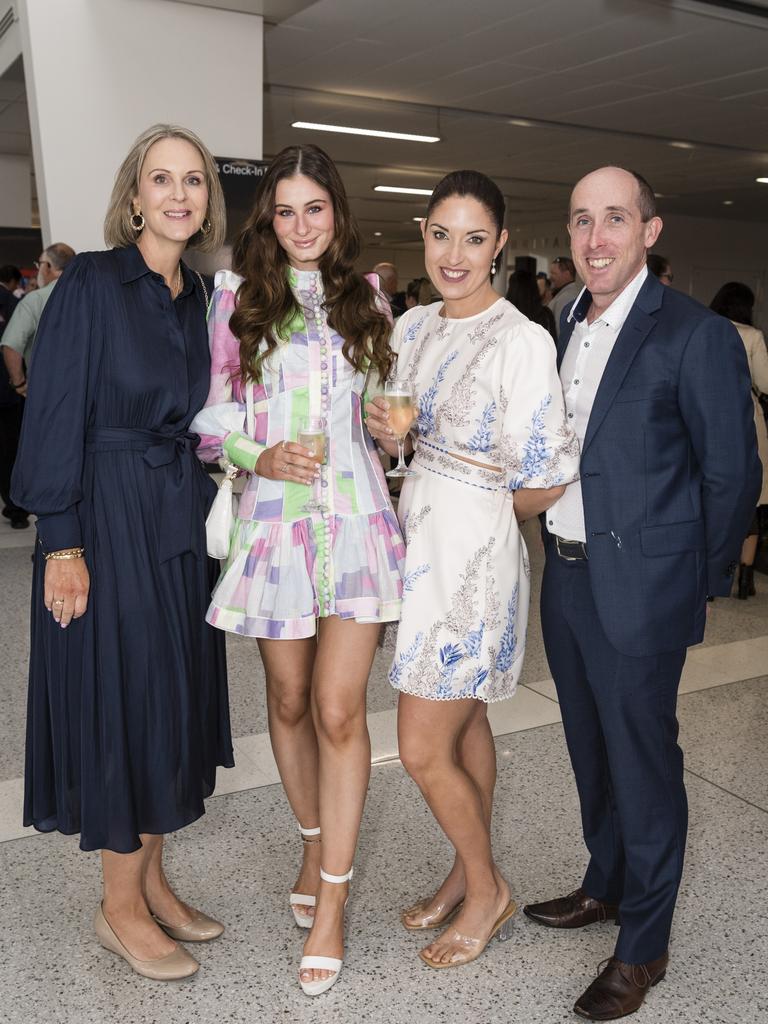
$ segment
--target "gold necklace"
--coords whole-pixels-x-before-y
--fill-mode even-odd
[[[172,298],[174,299],[178,297],[182,289],[183,285],[183,280],[181,267],[181,263],[179,262],[177,270],[177,273],[175,285],[175,292],[172,292]]]

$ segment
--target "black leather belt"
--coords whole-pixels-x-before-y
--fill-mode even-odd
[[[559,556],[567,561],[586,561],[588,556],[585,542],[565,539],[553,534],[556,549]]]

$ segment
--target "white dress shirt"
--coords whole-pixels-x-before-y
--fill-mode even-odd
[[[569,425],[573,428],[582,447],[597,391],[615,342],[647,276],[647,269],[645,265],[602,314],[590,324],[585,319],[576,323],[561,364],[560,373]],[[550,507],[546,514],[547,527],[550,533],[565,539],[585,542],[586,538],[581,483],[579,479],[567,486],[562,497]],[[580,294],[568,318],[569,323],[580,300]]]

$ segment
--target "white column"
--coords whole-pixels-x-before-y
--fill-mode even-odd
[[[134,139],[146,128],[157,122],[175,122],[196,131],[214,155],[260,158],[262,154],[263,20],[260,16],[156,0],[17,0],[20,24],[43,243],[66,242],[78,250],[103,248],[103,221],[116,171]]]
[[[32,228],[31,171],[31,161],[29,157],[16,155],[0,154],[0,180],[2,184],[0,191],[0,226],[7,228]]]

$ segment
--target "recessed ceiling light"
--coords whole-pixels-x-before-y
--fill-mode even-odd
[[[695,145],[692,143],[684,141],[672,141],[668,143],[670,147],[687,150],[694,149]]]
[[[414,222],[420,223],[424,218],[420,216],[416,217],[414,217],[412,218]]]
[[[409,187],[390,186],[382,185],[375,185],[373,191],[388,193],[412,195],[420,195],[431,196],[433,189],[428,189]]]
[[[665,197],[664,193],[654,192],[654,197],[658,199],[665,198]]]
[[[376,231],[373,233],[375,237],[380,237],[382,236],[382,232],[380,231]]]
[[[367,136],[380,138],[429,143],[441,142],[440,137],[398,132],[394,132],[310,122],[296,121],[290,126],[297,128],[336,133]]]
[[[768,184],[768,177],[759,177],[755,179],[758,184],[759,183]]]
[[[723,200],[723,205],[729,206],[733,205],[734,201],[730,200],[725,200],[724,202]]]
[[[534,122],[524,119],[519,119],[515,118],[508,121],[510,125],[522,127],[534,127],[536,126]]]

